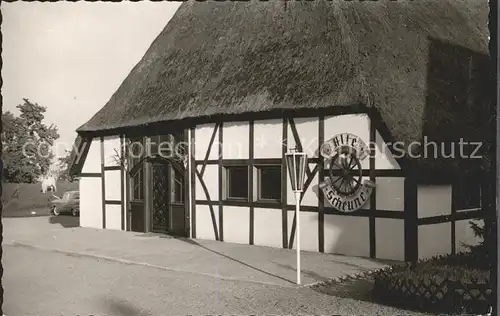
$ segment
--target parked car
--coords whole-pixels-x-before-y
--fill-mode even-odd
[[[68,191],[63,194],[62,198],[58,198],[52,201],[51,202],[49,207],[52,215],[57,216],[63,213],[69,213],[73,216],[79,216],[79,191]]]

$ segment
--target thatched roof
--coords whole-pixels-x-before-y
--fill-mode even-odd
[[[75,139],[73,145],[70,156],[69,161],[69,174],[70,178],[77,177],[79,176],[82,170],[84,162],[90,148],[90,140],[83,137],[79,135]]]
[[[484,69],[488,53],[488,0],[426,0],[370,1],[318,0],[288,2],[280,1],[211,1],[205,2],[189,1],[182,4],[174,16],[109,101],[100,111],[77,131],[81,134],[114,130],[157,122],[174,121],[218,115],[268,111],[279,109],[317,108],[363,104],[377,108],[395,140],[407,143],[420,139],[428,132],[440,133],[444,123],[456,121],[469,103],[464,101],[472,95],[475,113],[484,102],[483,92],[474,88],[469,90],[468,69],[471,55],[473,67]],[[480,117],[471,129],[484,125],[484,118]]]

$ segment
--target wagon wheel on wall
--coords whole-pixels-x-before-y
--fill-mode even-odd
[[[349,196],[355,193],[362,185],[362,170],[361,163],[353,151],[345,150],[336,154],[330,161],[330,176],[331,184],[335,191],[337,191],[340,195]]]

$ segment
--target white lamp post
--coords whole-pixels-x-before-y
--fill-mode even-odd
[[[291,183],[292,189],[295,193],[296,207],[296,239],[297,261],[297,283],[299,286],[301,282],[300,277],[301,268],[300,267],[300,197],[303,190],[304,183],[305,179],[305,172],[307,164],[307,156],[305,153],[296,151],[295,149],[291,149],[291,152],[285,155]]]

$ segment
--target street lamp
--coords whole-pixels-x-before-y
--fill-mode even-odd
[[[305,173],[307,164],[307,155],[292,148],[291,151],[285,155],[291,183],[292,189],[295,193],[296,207],[296,229],[297,271],[297,284],[300,285],[300,240],[300,197],[303,190],[305,177]]]

